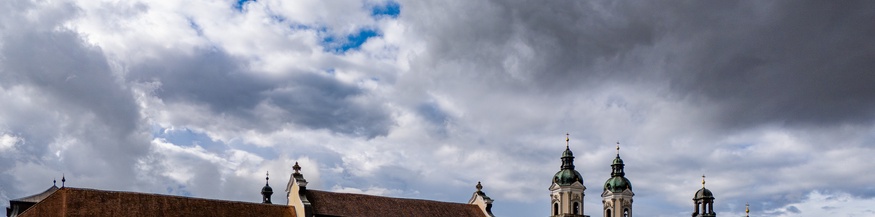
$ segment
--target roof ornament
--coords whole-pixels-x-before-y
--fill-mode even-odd
[[[56,179],[53,179],[53,186],[56,186]]]
[[[293,167],[294,172],[295,170],[294,174],[300,174],[301,167],[299,165],[297,161],[296,161],[294,166]]]
[[[750,213],[749,207],[749,203],[746,203],[746,208],[745,213],[746,211],[746,216],[749,217],[749,211]]]
[[[266,185],[268,183],[269,177],[269,171],[267,171],[266,174]]]
[[[705,182],[706,184],[705,180],[705,176],[706,177],[703,173],[702,178],[702,183],[704,189],[705,187]]]
[[[618,140],[616,144],[618,145],[616,146],[617,152],[617,156],[619,156],[620,148],[620,143]]]
[[[481,192],[481,191],[483,187],[484,186],[482,186],[480,181],[479,180],[476,186],[475,186],[477,190],[477,192]]]
[[[62,183],[62,188],[65,187],[65,183],[66,179],[65,178],[65,174],[62,173],[62,181],[61,179]]]

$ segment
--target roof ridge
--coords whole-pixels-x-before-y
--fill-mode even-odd
[[[427,199],[415,198],[395,197],[376,195],[360,193],[337,192],[318,190],[312,190],[308,189],[307,191],[312,191],[328,193],[333,194],[340,194],[359,195],[373,197],[378,197],[392,199],[409,200],[413,200],[429,202],[443,203],[450,204],[471,205],[477,206],[476,205],[467,203],[457,202],[452,202],[442,201]]]
[[[137,192],[129,191],[102,190],[99,189],[85,188],[64,187],[60,189],[65,189],[81,191],[91,191],[113,193],[133,194],[142,195],[148,195],[168,197],[172,197],[181,198],[202,200],[223,202],[240,203],[245,203],[263,205],[286,206],[288,205],[272,204],[266,204],[257,202],[239,201],[230,200],[222,199],[214,199],[208,198],[194,197],[177,195],[154,193]]]

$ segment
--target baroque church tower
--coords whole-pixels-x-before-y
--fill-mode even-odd
[[[573,153],[569,150],[569,141],[568,134],[566,134],[566,149],[563,153],[561,158],[562,164],[559,172],[554,175],[552,185],[548,188],[551,192],[551,217],[584,217],[583,212],[584,212],[583,201],[585,195],[584,192],[586,188],[583,183],[583,179],[580,173],[575,170]]]
[[[693,199],[695,207],[694,213],[692,213],[692,217],[716,217],[716,214],[713,209],[713,205],[715,197],[711,191],[705,188],[705,177],[703,174],[702,179],[702,183],[703,187],[697,191]]]
[[[619,142],[617,142],[617,155],[611,166],[612,168],[611,178],[606,181],[604,185],[604,192],[602,193],[603,211],[603,217],[632,217],[632,205],[634,193],[633,194],[631,182],[625,177],[623,160],[619,157]]]

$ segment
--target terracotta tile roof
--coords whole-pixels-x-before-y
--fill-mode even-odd
[[[306,196],[313,205],[314,211],[317,217],[321,216],[342,217],[455,217],[484,217],[485,215],[478,206],[470,204],[443,202],[417,199],[395,198],[358,194],[329,192],[312,190],[307,190]]]
[[[107,191],[90,189],[72,188],[67,187],[58,190],[20,215],[22,217],[63,216],[71,217],[86,216],[206,216],[214,217],[223,216],[262,216],[295,217],[295,211],[293,207],[282,205],[216,200],[165,195],[129,192]]]

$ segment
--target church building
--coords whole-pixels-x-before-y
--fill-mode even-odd
[[[307,189],[307,182],[301,172],[301,168],[296,161],[285,191],[289,202],[284,205],[274,204],[272,199],[273,189],[269,184],[269,177],[265,178],[265,186],[261,188],[262,203],[218,200],[145,193],[113,191],[66,187],[64,178],[60,188],[55,185],[38,194],[17,199],[10,200],[10,207],[6,208],[6,217],[40,217],[47,216],[68,217],[81,216],[85,217],[146,216],[193,216],[226,217],[252,216],[293,217],[494,217],[491,211],[493,200],[482,191],[483,187],[478,181],[475,191],[467,203],[446,202],[429,200],[389,197],[359,194],[332,192]]]
[[[61,188],[54,184],[43,192],[26,197],[10,200],[10,206],[6,208],[6,217],[77,216],[209,216],[213,217],[230,216],[324,217],[494,217],[492,210],[493,199],[486,195],[480,182],[476,184],[474,192],[466,203],[450,202],[323,191],[308,188],[308,183],[302,172],[302,167],[296,162],[292,167],[292,173],[285,187],[287,205],[275,204],[272,198],[274,192],[269,182],[269,173],[265,179],[265,184],[261,189],[262,199],[260,203],[206,199],[189,197],[154,194],[65,187],[66,179],[62,178]],[[553,176],[549,191],[550,217],[590,217],[584,214],[585,182],[580,172],[575,169],[573,153],[570,149],[570,139],[566,133],[566,149],[562,152],[560,170]],[[633,217],[633,193],[631,181],[626,177],[624,161],[620,157],[620,148],[617,142],[617,154],[611,164],[611,177],[605,181],[601,195],[602,202],[601,217]],[[691,217],[717,217],[713,207],[715,198],[712,192],[706,188],[703,174],[702,187],[694,194],[693,201],[695,208]]]
[[[553,181],[549,188],[551,209],[549,217],[590,217],[584,214],[584,208],[583,203],[586,189],[583,177],[575,168],[573,153],[570,149],[570,139],[566,133],[566,150],[562,153],[560,170],[553,177]],[[611,176],[604,184],[602,199],[602,217],[633,217],[633,199],[635,195],[632,189],[631,181],[626,177],[624,161],[620,157],[619,141],[616,148],[617,154],[611,165]],[[703,187],[696,192],[693,199],[695,207],[692,217],[716,217],[713,207],[714,199],[712,192],[704,187],[705,182],[703,174]]]

